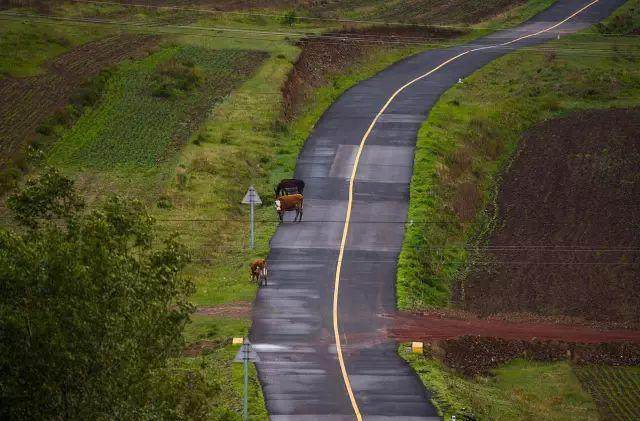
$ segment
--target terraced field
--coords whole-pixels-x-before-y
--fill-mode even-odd
[[[0,168],[21,151],[22,147],[34,137],[36,128],[47,118],[66,105],[73,94],[87,79],[98,74],[101,70],[126,59],[145,56],[150,49],[157,44],[158,37],[124,34],[87,43],[59,56],[47,65],[43,75],[23,78],[6,77],[0,80]]]
[[[98,107],[82,116],[69,133],[58,142],[50,154],[50,162],[65,167],[89,167],[107,169],[116,164],[151,167],[174,155],[203,120],[212,107],[248,76],[266,56],[260,53],[232,50],[209,50],[192,47],[172,47],[157,53],[144,60],[121,65],[114,73],[107,84],[103,99]],[[175,92],[155,92],[161,88],[158,80],[160,68],[167,63],[171,63],[178,68],[167,72],[193,71],[192,77],[199,79],[192,90]]]
[[[602,417],[607,420],[640,420],[640,367],[618,367],[594,365],[576,367],[575,371],[583,386],[591,394],[599,409]]]

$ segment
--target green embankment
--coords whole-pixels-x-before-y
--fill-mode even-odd
[[[450,420],[452,415],[456,415],[457,419],[500,420],[598,420],[598,412],[590,396],[582,387],[569,362],[540,363],[523,360],[515,360],[492,371],[492,376],[467,379],[451,371],[438,360],[411,353],[410,347],[402,345],[399,350],[400,355],[410,363],[425,385],[433,394],[433,401],[445,420]]]
[[[419,131],[411,189],[409,217],[414,223],[407,228],[398,271],[398,306],[406,310],[446,306],[450,304],[452,286],[464,273],[467,263],[466,247],[478,244],[492,225],[494,216],[483,211],[495,197],[494,191],[501,170],[508,161],[521,134],[536,123],[582,109],[632,106],[640,103],[640,44],[627,37],[587,31],[552,42],[534,50],[512,53],[486,66],[446,92],[433,108],[427,121]],[[619,13],[625,15],[627,10],[637,10],[637,0],[629,3]]]

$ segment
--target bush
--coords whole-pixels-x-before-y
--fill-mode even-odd
[[[75,94],[71,99],[71,103],[75,105],[77,108],[92,107],[97,104],[105,90],[107,84],[113,73],[112,71],[107,69],[100,72],[101,73],[82,86],[78,93]]]
[[[169,98],[181,95],[194,89],[202,84],[204,78],[202,70],[191,61],[185,59],[181,61],[173,58],[156,65],[155,86],[152,92],[153,96],[161,98]]]
[[[282,24],[290,26],[294,25],[298,19],[294,10],[290,10],[283,15],[281,21]]]

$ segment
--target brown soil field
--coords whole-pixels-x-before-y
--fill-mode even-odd
[[[615,322],[632,327],[640,325],[640,173],[640,109],[587,111],[542,123],[525,134],[512,162],[504,173],[497,197],[497,223],[477,261],[462,284],[457,300],[463,308],[483,316],[498,313],[524,312],[545,315],[564,315],[605,322]]]
[[[461,34],[462,31],[435,28],[408,26],[404,27],[384,26],[365,28],[346,28],[338,32],[323,35],[335,37],[335,41],[330,38],[308,38],[301,40],[298,44],[302,50],[282,90],[284,103],[283,112],[283,120],[289,121],[295,118],[301,107],[309,101],[309,97],[315,88],[325,85],[330,77],[343,72],[363,57],[379,48],[393,48],[394,43],[400,39],[421,42],[427,42],[434,39],[451,38]],[[349,37],[350,42],[344,42],[340,37]]]
[[[119,35],[88,43],[78,47],[67,53],[58,57],[48,64],[45,74],[33,77],[23,78],[7,77],[0,79],[0,169],[22,151],[23,146],[35,136],[35,130],[42,122],[68,103],[71,97],[87,79],[98,74],[101,70],[109,67],[125,59],[146,56],[157,44],[158,38],[154,36],[128,35]]]
[[[524,358],[536,361],[550,361],[569,360],[578,365],[587,364],[618,366],[634,366],[640,364],[640,344],[624,342],[593,344],[581,344],[557,341],[530,341],[512,340],[475,336],[464,336],[459,338],[440,342],[430,346],[424,351],[439,358],[448,366],[470,377],[481,374],[486,375],[491,369],[517,358]]]

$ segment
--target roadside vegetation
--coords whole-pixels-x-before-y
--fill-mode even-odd
[[[482,250],[491,234],[504,223],[497,218],[499,190],[503,176],[511,164],[523,133],[540,123],[586,110],[636,107],[640,102],[640,43],[628,35],[637,33],[640,23],[640,2],[633,0],[624,5],[610,18],[591,29],[546,44],[540,48],[512,53],[486,66],[449,90],[442,96],[419,132],[411,190],[409,218],[413,223],[408,226],[398,268],[398,307],[413,311],[464,305],[464,282],[473,267],[487,259]],[[617,367],[559,362],[534,362],[528,359],[513,361],[499,366],[488,375],[466,376],[444,365],[438,355],[416,356],[401,346],[400,353],[420,375],[427,388],[434,392],[434,402],[447,418],[454,414],[471,419],[633,419],[637,401],[637,367]]]
[[[527,420],[599,420],[598,411],[588,392],[583,389],[569,362],[540,363],[523,360],[515,360],[493,370],[489,375],[468,379],[451,370],[438,360],[411,353],[410,347],[403,345],[399,351],[400,355],[409,362],[425,385],[433,394],[433,402],[447,421],[455,414],[456,419],[506,420],[510,419]]]

